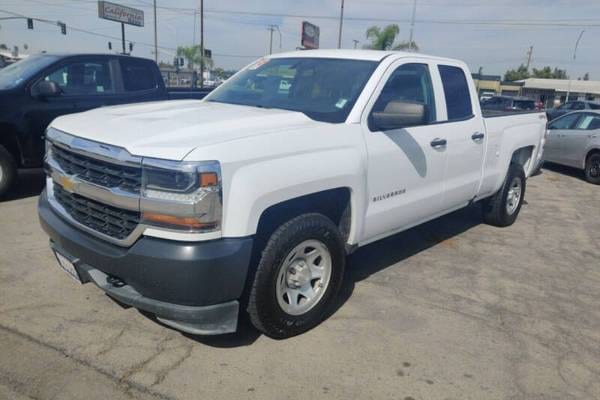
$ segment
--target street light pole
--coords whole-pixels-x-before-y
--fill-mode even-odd
[[[417,0],[414,0],[412,13],[410,30],[409,39],[409,46],[408,50],[412,52],[413,46],[413,35],[415,20],[416,14]]]
[[[341,0],[341,5],[340,20],[339,25],[338,44],[338,49],[340,49],[341,48],[342,36],[343,23],[344,7],[344,0]]]
[[[577,59],[576,58],[576,52],[580,41],[585,31],[586,30],[582,30],[579,35],[574,47],[573,56],[573,60]],[[565,102],[565,103],[569,101],[570,94],[571,88],[571,84],[572,80],[569,76],[568,89]]]
[[[153,1],[154,21],[154,39],[155,61],[158,65],[158,53],[157,34],[157,7],[156,0]]]
[[[203,5],[203,0],[200,0],[200,48],[201,52],[200,65],[200,87],[202,88],[204,83],[204,79],[203,75],[204,69],[204,21],[203,14],[204,16]]]

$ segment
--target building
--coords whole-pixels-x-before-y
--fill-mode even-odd
[[[552,107],[565,102],[567,97],[567,93],[569,93],[569,100],[583,100],[600,101],[600,81],[569,80],[563,79],[549,79],[529,78],[518,82],[522,84],[521,95],[543,102],[546,107]]]
[[[569,91],[569,100],[583,100],[600,101],[600,81],[569,80],[565,79],[552,79],[530,78],[513,82],[509,81],[502,81],[501,75],[480,75],[474,72],[472,76],[480,98],[496,95],[522,96],[542,102],[545,107],[553,107],[565,102]]]
[[[482,75],[475,73],[472,76],[480,98],[485,97],[489,97],[495,95],[501,95],[516,96],[520,94],[522,83],[516,82],[503,81],[500,75]]]

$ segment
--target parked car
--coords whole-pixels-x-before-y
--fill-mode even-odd
[[[163,323],[192,334],[216,334],[236,331],[239,312],[247,312],[255,327],[273,338],[285,338],[315,327],[327,314],[342,283],[346,256],[355,249],[481,200],[485,222],[498,226],[510,226],[516,219],[524,198],[526,179],[541,157],[546,125],[546,113],[506,113],[483,119],[470,71],[463,62],[411,53],[355,50],[315,50],[276,54],[259,60],[234,76],[201,101],[151,103],[98,109],[55,119],[48,130],[46,162],[48,174],[47,186],[39,201],[39,217],[62,268],[81,283],[91,282],[120,302],[154,314]],[[282,94],[280,83],[285,74],[291,86]]]
[[[600,184],[600,111],[587,110],[569,113],[556,119],[549,123],[547,141],[545,145],[544,160],[584,170],[586,179],[591,183]]]
[[[104,54],[74,55],[62,55],[40,54],[31,56],[0,70],[0,196],[6,193],[15,181],[18,168],[41,167],[44,151],[44,132],[49,123],[58,116],[79,112],[102,106],[171,99],[202,98],[207,92],[185,90],[176,92],[168,92],[156,64],[151,60],[134,57]]]
[[[549,121],[558,118],[558,117],[574,111],[591,110],[600,110],[600,103],[589,101],[571,101],[563,104],[556,108],[546,110],[547,116]]]
[[[540,110],[536,105],[536,101],[534,100],[523,97],[499,96],[494,96],[484,101],[480,104],[484,110],[516,111],[529,111]]]

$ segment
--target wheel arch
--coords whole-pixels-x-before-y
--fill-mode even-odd
[[[324,215],[333,221],[339,229],[345,241],[347,242],[354,227],[352,223],[353,218],[352,214],[355,212],[356,208],[352,203],[352,188],[344,186],[319,191],[284,200],[271,205],[262,211],[258,219],[256,230],[256,234],[259,239],[262,238],[266,240],[277,227],[293,218],[305,213],[316,212]]]
[[[18,139],[17,130],[13,125],[4,123],[0,123],[0,143],[13,157],[18,166],[22,165],[21,147],[20,143]]]

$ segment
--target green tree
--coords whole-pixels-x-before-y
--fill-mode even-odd
[[[205,70],[213,66],[213,60],[209,58],[202,56],[201,51],[201,47],[198,45],[195,46],[186,47],[184,46],[179,46],[177,49],[177,56],[185,59],[190,69],[194,69],[194,65],[199,65],[203,64]]]
[[[411,48],[409,41],[402,41],[395,44],[396,38],[400,31],[398,24],[391,24],[383,28],[383,29],[377,26],[373,26],[367,29],[366,36],[371,42],[370,44],[364,46],[364,48],[376,50],[406,50]],[[419,51],[418,45],[413,40],[412,45],[412,49]]]
[[[524,64],[522,64],[516,69],[510,69],[505,72],[504,80],[507,81],[514,81],[526,79],[530,77],[530,76],[529,72],[527,68]]]
[[[550,66],[546,66],[540,69],[533,68],[532,77],[536,78],[551,79],[568,79],[568,77],[565,70],[557,68],[552,69]]]
[[[0,43],[0,50],[8,50],[8,46],[6,44],[2,43],[1,45]]]
[[[589,81],[590,79],[590,77],[589,72],[586,72],[583,77],[582,79],[585,81]]]

